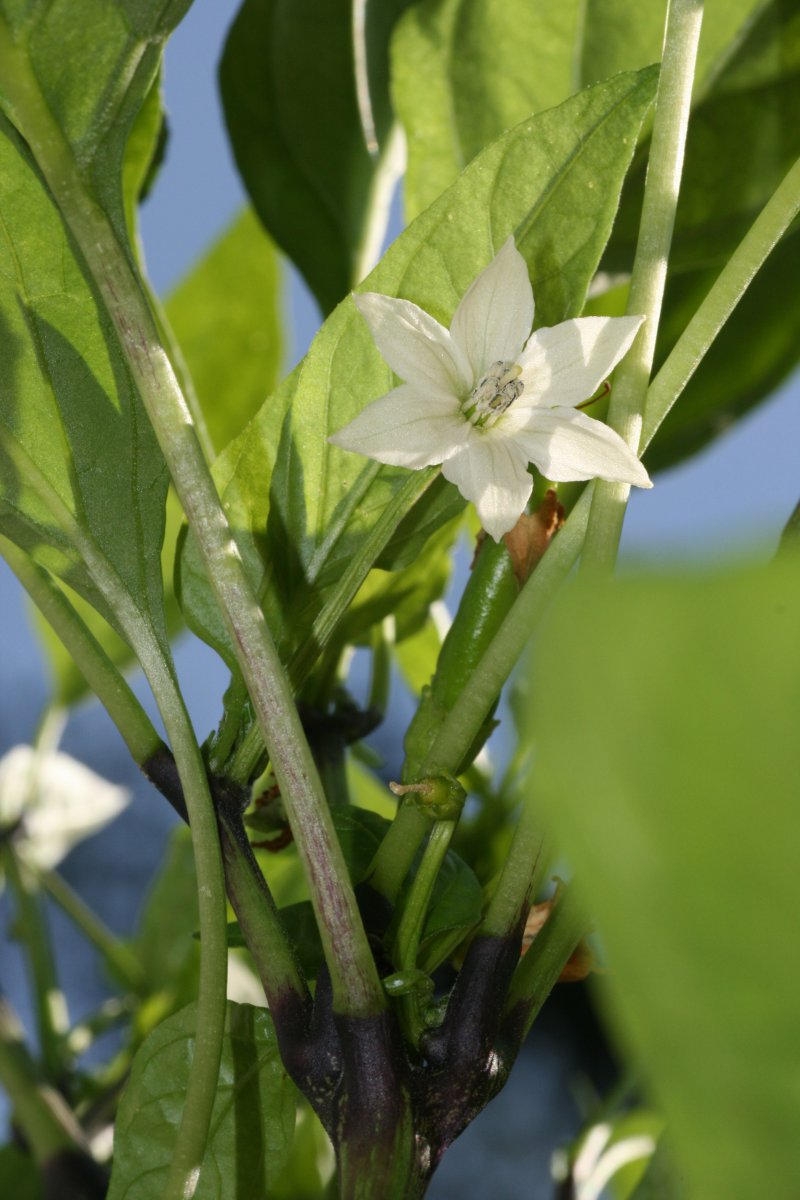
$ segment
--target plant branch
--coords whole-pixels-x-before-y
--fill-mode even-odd
[[[690,110],[696,58],[703,12],[703,0],[670,0],[638,240],[631,279],[627,311],[631,315],[645,314],[646,320],[631,349],[615,372],[607,424],[620,434],[635,454],[639,453],[645,400],[655,350],[679,190]],[[582,560],[584,569],[605,571],[614,568],[631,485],[597,481]]]
[[[0,548],[33,600],[53,628],[123,736],[135,762],[173,806],[184,821],[189,819],[175,762],[132,690],[51,576],[8,540],[0,537]],[[273,1013],[279,1008],[281,997],[294,988],[301,1003],[308,999],[307,987],[297,969],[280,925],[271,896],[249,848],[231,833],[230,806],[218,804],[223,842],[227,888],[243,928],[248,929],[251,946]],[[139,988],[140,966],[83,903],[61,877],[51,872],[41,872],[42,884],[111,962],[118,974],[134,991]]]
[[[202,758],[173,671],[171,660],[158,635],[88,531],[83,529],[25,450],[5,427],[0,432],[5,450],[46,506],[82,560],[142,666],[160,710],[180,774],[182,793],[188,810],[198,882],[199,921],[202,946],[198,994],[198,1030],[182,1120],[172,1160],[166,1195],[177,1198],[184,1194],[184,1186],[202,1162],[218,1077],[224,1029],[227,963],[227,935],[224,882],[217,827]],[[0,51],[3,27],[0,21]]]
[[[526,799],[516,826],[510,848],[494,887],[489,905],[480,927],[479,933],[486,936],[508,937],[518,923],[520,911],[528,908],[535,893],[537,868],[540,864],[543,840],[540,825],[535,815],[533,803]]]
[[[505,1012],[499,1040],[506,1052],[514,1053],[522,1044],[564,967],[587,928],[586,918],[573,898],[572,887],[565,889],[531,947],[521,960],[512,979],[505,1006]]]
[[[418,772],[419,778],[457,770],[553,597],[572,569],[580,552],[588,518],[592,488],[591,483],[585,490],[563,528],[553,540],[484,653],[441,726]],[[430,828],[430,819],[405,802],[376,853],[369,881],[372,887],[394,903],[421,842]]]
[[[4,22],[0,21],[0,51],[7,102],[13,118],[25,137],[97,285],[162,450],[236,650],[281,791],[308,882],[332,981],[337,1009],[353,1016],[372,1014],[385,1007],[382,990],[313,760],[294,705],[292,693],[218,496],[183,395],[140,282],[105,213],[97,205],[80,172],[72,150],[45,101],[22,46],[15,45]],[[202,837],[210,835],[210,799],[208,809]],[[181,763],[173,740],[182,775],[187,763]]]
[[[300,691],[320,655],[328,644],[338,624],[384,548],[401,522],[439,474],[439,467],[409,473],[407,479],[387,505],[332,589],[309,632],[293,655],[288,668],[289,683],[294,694]],[[226,768],[226,775],[243,784],[248,782],[263,752],[264,738],[262,729],[257,725],[250,728]],[[321,547],[308,570],[311,583],[324,560]],[[377,472],[370,467],[362,474],[371,483]],[[329,545],[330,534],[323,545]]]
[[[135,762],[142,764],[163,745],[160,737],[126,681],[50,574],[7,538],[0,535],[0,551],[32,600],[65,646],[92,691],[99,697],[125,741]]]

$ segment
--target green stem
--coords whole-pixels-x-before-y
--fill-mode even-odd
[[[403,519],[439,474],[439,467],[411,473],[388,504],[339,579],[315,620],[309,633],[292,657],[288,669],[289,683],[295,694],[303,686],[320,654],[327,645],[337,626],[380,554]],[[254,725],[247,733],[226,768],[229,777],[245,785],[249,781],[263,753],[264,739],[262,730]],[[368,477],[370,483],[377,472],[370,471]],[[309,575],[313,583],[314,572]]]
[[[417,871],[406,896],[395,940],[394,961],[398,972],[410,971],[416,968],[420,941],[433,890],[456,826],[456,820],[435,821]],[[417,1047],[426,1027],[420,1012],[419,995],[413,991],[399,999],[401,1017],[409,1043]]]
[[[12,542],[0,535],[0,551],[26,591],[65,646],[93,692],[100,698],[123,737],[135,761],[141,765],[162,746],[161,739],[127,683],[62,591],[46,570],[40,567]]]
[[[560,897],[547,921],[516,969],[506,1000],[506,1015],[512,1016],[516,1043],[521,1045],[560,975],[562,970],[587,928],[587,923],[578,905],[574,903],[570,887]]]
[[[76,1120],[61,1097],[52,1089],[41,1083],[23,1040],[21,1026],[6,1000],[0,997],[0,1081],[11,1102],[15,1121],[22,1130],[37,1163],[41,1165],[65,1150],[86,1150],[85,1140]]]
[[[372,636],[372,660],[369,693],[367,701],[367,709],[382,714],[386,713],[390,696],[392,658],[390,648],[394,641],[394,617],[388,617],[374,630]]]
[[[630,315],[645,314],[646,320],[627,355],[615,373],[607,423],[621,435],[633,452],[639,454],[644,406],[656,343],[679,190],[690,110],[696,58],[703,12],[703,0],[670,0],[637,248],[634,261],[627,310]],[[584,569],[607,571],[614,567],[631,485],[598,481],[582,559]]]
[[[563,584],[578,558],[587,524],[592,488],[591,483],[585,490],[563,528],[553,540],[542,560],[529,578],[451,709],[418,771],[419,777],[456,771],[558,588]],[[370,885],[394,904],[422,840],[430,827],[430,819],[410,804],[404,803],[377,852],[370,878]]]
[[[25,948],[43,1065],[46,1076],[52,1083],[61,1086],[66,1079],[68,1067],[65,1040],[69,1025],[65,998],[59,986],[49,927],[43,902],[30,871],[19,859],[11,846],[5,845],[2,851],[2,864],[17,906],[17,921],[18,935]]]
[[[797,159],[750,228],[717,278],[675,345],[650,386],[647,396],[641,446],[642,452],[647,447],[709,348],[770,253],[800,211],[800,159]]]
[[[146,769],[165,750],[161,738],[133,692],[52,578],[9,541],[0,538],[0,548],[32,598],[52,626],[121,733],[136,763]],[[226,878],[236,898],[241,922],[247,925],[252,952],[258,964],[270,998],[294,989],[302,999],[307,995],[306,986],[289,951],[263,879],[234,838],[226,842]],[[123,945],[109,933],[59,876],[43,873],[43,883],[97,946],[112,960],[117,971],[133,990],[138,990],[141,968]]]
[[[141,285],[104,212],[98,207],[78,168],[75,157],[42,94],[23,47],[15,44],[5,23],[0,20],[0,53],[7,104],[31,150],[95,280],[157,437],[235,647],[286,807],[308,883],[330,972],[336,1010],[350,1016],[372,1015],[385,1007],[383,993],[315,766],[295,707],[292,692],[239,553],[196,434],[189,411]],[[201,914],[212,904],[217,912],[204,943],[213,958],[220,933],[219,916],[224,907],[218,842],[205,778],[192,763],[197,749],[190,754],[183,718],[176,720],[173,748],[182,778],[187,772],[185,791],[205,813],[197,827]],[[194,1065],[205,1052],[205,1034],[198,1035]],[[161,679],[157,694],[174,696],[171,682]],[[214,853],[217,887],[205,871]],[[198,1013],[198,1030],[206,1029]],[[222,1036],[214,1021],[215,1036]]]
[[[58,872],[31,868],[39,883],[101,954],[111,971],[124,986],[135,992],[142,992],[146,985],[144,971],[137,957],[125,943],[111,932],[105,924],[62,877]]]
[[[535,892],[537,869],[542,861],[541,853],[543,841],[540,825],[535,815],[533,803],[526,802],[523,806],[513,837],[509,851],[493,890],[490,902],[479,930],[479,935],[506,937],[516,928],[523,907],[528,907]]]

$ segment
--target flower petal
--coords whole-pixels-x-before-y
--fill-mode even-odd
[[[527,470],[524,455],[513,440],[495,437],[489,432],[477,431],[471,438],[468,445],[443,462],[442,472],[449,481],[455,484],[463,496],[474,504],[484,528],[497,542],[515,524],[524,509],[532,490],[533,482]]]
[[[515,403],[518,407],[543,406],[576,406],[591,397],[629,348],[645,317],[634,316],[621,318],[597,317],[579,318],[535,331],[529,340],[519,360],[522,370],[523,393]]]
[[[503,433],[510,435],[542,474],[553,481],[560,482],[599,478],[611,481],[623,482],[646,488],[653,486],[646,470],[620,436],[603,423],[569,407],[523,409],[504,422]],[[523,415],[528,421],[522,424]]]
[[[450,330],[453,341],[468,359],[473,373],[472,384],[476,383],[490,365],[497,361],[516,361],[531,329],[534,312],[534,301],[525,261],[515,246],[513,237],[509,237],[493,260],[476,278],[463,297],[454,315]]]
[[[423,390],[432,387],[444,392],[462,393],[469,384],[467,364],[458,350],[454,349],[450,333],[426,312],[411,302],[374,293],[354,295],[356,306],[368,324],[379,351],[389,366],[403,381]]]
[[[456,397],[430,388],[423,392],[407,384],[403,384],[370,404],[346,426],[328,439],[333,445],[374,459],[382,463],[416,469],[439,463],[466,443],[471,427],[462,415]]]

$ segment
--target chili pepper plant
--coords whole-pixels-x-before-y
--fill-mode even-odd
[[[799,910],[791,781],[797,779],[797,519],[789,522],[775,563],[614,576],[630,489],[644,509],[663,477],[767,399],[797,365],[800,174],[800,23],[786,0],[596,0],[244,0],[220,49],[219,85],[229,141],[248,205],[167,297],[150,286],[137,215],[172,148],[162,97],[163,50],[190,0],[0,0],[0,550],[32,602],[54,689],[37,735],[0,765],[3,876],[31,970],[36,1029],[27,1034],[0,996],[0,1076],[14,1130],[0,1157],[3,1195],[143,1200],[422,1197],[456,1138],[501,1090],[552,989],[589,974],[622,1065],[619,1089],[587,1106],[585,1126],[554,1162],[556,1196],[796,1196],[797,1040],[786,999],[799,984],[789,917]],[[57,871],[70,846],[119,812],[126,797],[57,750],[59,723],[91,693],[104,706],[142,772],[180,819],[132,939],[119,939]],[[46,900],[63,908],[95,948],[110,980],[108,1002],[80,1023],[63,1019]],[[229,680],[213,731],[193,729],[171,646],[187,627],[222,659]],[[320,328],[305,358],[282,379],[282,261],[298,269],[320,309]],[[399,688],[411,699],[411,721],[386,728],[400,766],[388,777],[370,739]],[[778,454],[760,457],[732,487],[756,497],[769,489]],[[86,1066],[84,1049],[110,1027],[119,1033],[109,1060]],[[128,681],[138,667],[160,714],[158,729]],[[392,197],[400,194],[404,226],[386,248]],[[354,649],[369,678],[358,694],[350,669]],[[549,1102],[544,1086],[529,1096],[531,1118]],[[494,1194],[488,1167],[470,1195]]]

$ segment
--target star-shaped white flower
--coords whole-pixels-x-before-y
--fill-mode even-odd
[[[476,508],[485,530],[497,540],[518,521],[534,485],[526,466],[531,462],[547,478],[556,482],[596,478],[652,487],[647,471],[625,443],[611,428],[579,411],[576,407],[591,397],[628,350],[644,317],[574,319],[532,332],[534,301],[526,265],[511,236],[463,296],[448,330],[414,303],[370,292],[353,297],[387,364],[405,382],[374,402],[329,440],[335,445],[387,464],[417,469],[441,463],[443,473]]]
[[[114,785],[71,757],[61,752],[40,753],[31,746],[17,745],[0,758],[0,833],[6,836],[13,829],[15,848],[29,863],[42,870],[50,870],[64,858],[73,847],[111,822],[129,803],[131,796],[127,789]],[[4,884],[0,873],[0,892]]]

